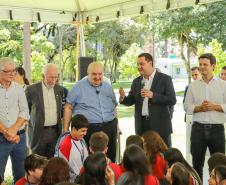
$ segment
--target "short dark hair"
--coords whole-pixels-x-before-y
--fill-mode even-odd
[[[88,120],[87,119],[84,115],[80,114],[78,114],[74,116],[71,118],[71,130],[73,127],[77,130],[78,130],[82,128],[88,128],[89,126]]]
[[[220,165],[216,166],[214,170],[215,172],[215,176],[216,178],[216,174],[219,178],[221,182],[223,180],[226,179],[226,166],[224,165]]]
[[[91,135],[89,142],[90,146],[93,151],[93,152],[97,152],[98,151],[102,152],[106,149],[108,145],[109,139],[108,135],[106,134],[102,131],[98,132],[96,132]]]
[[[199,72],[199,67],[195,66],[191,68],[191,72],[192,71],[198,70]]]
[[[213,65],[213,64],[216,65],[216,57],[211,53],[205,53],[201,55],[201,57],[200,55],[198,59],[200,60],[201,59],[205,58],[210,60],[210,64]]]
[[[144,148],[144,140],[141,136],[137,135],[130,135],[126,140],[126,147],[132,144],[134,144],[142,148],[143,150]]]
[[[152,63],[152,67],[153,65],[153,58],[151,54],[147,53],[140,53],[142,54],[138,55],[138,58],[143,57],[145,58],[145,60]]]
[[[209,172],[210,172],[218,165],[226,165],[226,156],[222,153],[219,152],[215,153],[212,155],[211,156],[208,160],[208,162]]]
[[[224,66],[223,65],[222,70],[226,70],[226,66]]]
[[[27,156],[24,162],[24,167],[27,174],[29,175],[29,171],[34,171],[35,169],[39,169],[43,168],[47,165],[48,161],[46,157],[35,154],[30,154],[32,155]]]

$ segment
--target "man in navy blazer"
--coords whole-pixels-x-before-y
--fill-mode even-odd
[[[121,87],[119,91],[120,97],[120,103],[129,106],[135,104],[135,128],[136,134],[141,135],[148,130],[153,130],[158,132],[168,146],[171,146],[171,141],[172,125],[171,120],[170,109],[176,102],[176,97],[171,77],[165,74],[158,72],[153,66],[153,60],[152,56],[148,53],[143,53],[138,56],[138,60],[137,65],[140,76],[133,80],[129,94],[126,97],[124,91]]]

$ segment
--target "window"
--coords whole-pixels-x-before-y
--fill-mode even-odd
[[[179,75],[181,70],[179,69],[181,68],[176,68],[176,74]]]

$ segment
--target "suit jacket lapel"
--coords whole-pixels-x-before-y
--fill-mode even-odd
[[[54,88],[54,92],[56,101],[57,111],[57,115],[60,115],[61,107],[61,97],[57,87],[57,85],[55,85]]]
[[[139,97],[140,101],[141,106],[143,103],[143,97],[142,99],[140,91],[141,89],[141,84],[143,77],[144,76],[140,76],[138,80],[137,81],[138,84],[137,84],[139,96],[140,98]]]
[[[45,114],[44,113],[44,103],[43,92],[42,83],[43,82],[39,83],[37,91],[39,96],[40,104],[42,108],[40,111],[43,111],[43,118]]]
[[[155,73],[153,81],[151,86],[151,90],[154,90],[156,86],[158,81],[159,81],[159,77],[158,79],[159,75],[159,73],[157,70],[156,73]]]

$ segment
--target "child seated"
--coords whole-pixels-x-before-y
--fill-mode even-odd
[[[71,122],[71,131],[63,134],[58,140],[56,147],[56,149],[55,156],[64,158],[68,163],[70,167],[70,179],[73,183],[81,171],[80,170],[83,166],[83,164],[88,155],[87,147],[84,139],[83,139],[87,132],[89,124],[87,119],[83,115],[79,114],[72,117]]]
[[[48,161],[45,157],[37,155],[38,154],[32,154],[28,156],[27,156],[24,163],[25,173],[26,171],[26,175],[27,176],[23,177],[16,182],[15,185],[25,185],[29,184],[38,185],[40,182],[44,167],[47,165]]]

